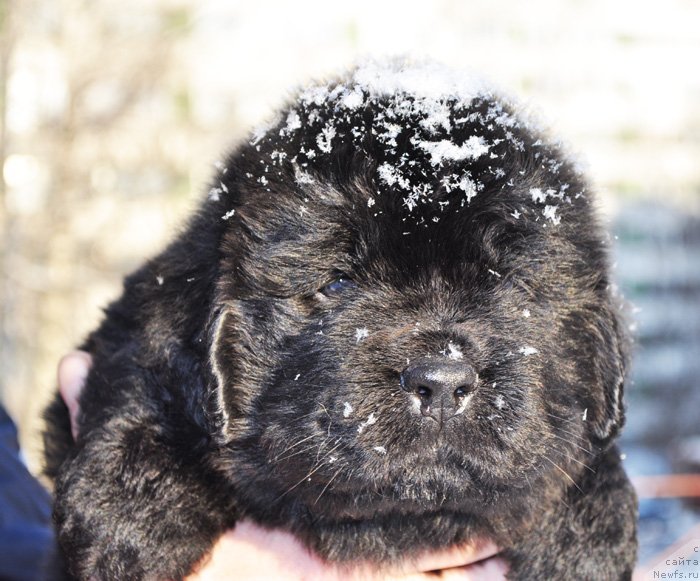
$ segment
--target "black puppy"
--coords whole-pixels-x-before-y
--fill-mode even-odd
[[[382,564],[486,535],[503,548],[514,579],[629,579],[635,558],[636,500],[612,442],[623,422],[622,396],[628,346],[608,275],[607,249],[583,178],[561,149],[487,86],[430,64],[370,63],[335,82],[310,87],[223,163],[209,195],[186,229],[163,253],[126,279],[123,296],[109,307],[104,321],[83,346],[95,360],[81,398],[80,437],[72,443],[67,411],[58,397],[47,412],[46,453],[48,474],[55,479],[55,522],[72,574],[81,579],[177,579],[187,574],[222,532],[243,518],[291,531],[323,557],[333,561],[369,560]]]

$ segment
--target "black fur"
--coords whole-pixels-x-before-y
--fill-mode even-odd
[[[65,407],[58,397],[47,411],[47,472],[56,482],[55,522],[71,571],[78,579],[163,579],[185,577],[224,531],[242,517],[289,530],[329,561],[367,559],[383,564],[482,535],[502,546],[514,579],[630,579],[635,557],[636,500],[612,443],[623,422],[622,393],[629,349],[608,276],[607,249],[582,177],[557,145],[519,116],[503,98],[484,90],[468,98],[458,92],[437,94],[390,86],[392,67],[383,78],[361,82],[362,71],[304,92],[269,126],[235,151],[221,168],[210,193],[184,232],[160,255],[126,279],[123,296],[107,309],[105,320],[83,346],[95,359],[81,400],[80,437],[73,445]],[[480,378],[460,412],[444,423],[420,413],[417,396],[401,388],[401,374],[411,360],[467,362]]]

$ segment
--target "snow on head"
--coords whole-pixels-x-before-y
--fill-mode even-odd
[[[509,171],[511,155],[537,150],[535,165],[555,175],[562,163],[558,155],[548,157],[548,149],[530,119],[516,113],[517,107],[481,77],[470,72],[457,70],[433,62],[402,59],[368,60],[337,80],[312,85],[299,93],[299,99],[271,123],[256,130],[250,142],[261,154],[267,152],[271,163],[262,165],[254,179],[264,186],[273,186],[279,171],[269,171],[287,164],[302,192],[317,180],[323,180],[331,164],[345,166],[349,155],[367,156],[367,167],[372,167],[375,193],[366,203],[377,216],[383,212],[382,197],[394,196],[419,224],[438,223],[442,218],[427,215],[422,211],[454,211],[478,203],[480,197],[499,189],[519,187],[517,175]],[[563,206],[545,205],[554,199],[564,201],[564,186],[542,178],[541,187],[525,187],[526,200],[542,206],[538,212],[541,223],[558,224]],[[514,219],[533,216],[524,207],[511,209]]]
[[[364,97],[363,93],[360,88],[356,88],[350,92],[346,93],[342,99],[342,105],[346,108],[351,109],[355,109],[363,105],[364,101]]]
[[[417,98],[437,101],[451,97],[459,99],[462,103],[468,103],[478,95],[488,91],[488,84],[483,78],[471,72],[454,70],[438,63],[426,61],[414,63],[401,59],[393,59],[386,61],[368,61],[357,68],[353,75],[353,81],[367,90],[370,95],[384,96],[401,93],[413,95]]]
[[[321,132],[317,137],[317,143],[319,150],[325,153],[330,153],[332,149],[332,141],[336,134],[336,129],[329,123],[323,128]]]
[[[399,173],[396,168],[387,163],[383,163],[377,170],[381,181],[390,186],[395,184],[404,189],[409,189],[411,185],[410,182]]]
[[[365,421],[360,423],[357,429],[358,434],[362,433],[366,428],[367,426],[371,426],[377,422],[377,415],[373,412],[369,414],[369,415]]]
[[[553,225],[558,225],[562,219],[556,213],[558,206],[556,205],[546,205],[543,212],[544,217],[552,221]]]
[[[535,348],[531,346],[526,346],[519,349],[519,353],[523,354],[524,356],[528,356],[533,355],[539,353],[539,351]]]
[[[531,188],[530,193],[533,202],[538,203],[544,203],[548,195],[539,188]]]
[[[357,328],[355,331],[355,335],[356,343],[359,343],[365,339],[369,336],[369,332],[367,328]]]
[[[280,132],[281,135],[286,135],[295,131],[302,126],[300,117],[298,113],[294,109],[288,115],[286,121],[286,125]]]
[[[495,407],[501,410],[505,407],[506,404],[504,396],[502,394],[498,394],[494,399],[494,403]]]
[[[455,360],[459,360],[463,359],[463,352],[459,348],[459,347],[450,342],[448,345],[448,352],[447,354],[448,358]]]
[[[466,159],[475,159],[483,155],[488,152],[489,148],[481,137],[471,136],[465,143],[459,146],[452,142],[447,140],[442,140],[438,142],[418,141],[417,146],[431,154],[431,165],[441,165],[445,159],[455,161],[460,161]]]

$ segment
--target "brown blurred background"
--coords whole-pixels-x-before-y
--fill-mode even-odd
[[[263,120],[295,84],[339,70],[365,55],[398,54],[426,55],[455,66],[474,68],[533,104],[582,157],[600,193],[601,207],[616,238],[619,284],[637,308],[638,357],[628,399],[628,430],[623,442],[632,474],[698,473],[700,463],[700,5],[696,0],[475,0],[397,1],[365,0],[343,3],[322,1],[126,0],[0,0],[0,189],[0,399],[17,422],[30,467],[37,472],[39,413],[55,383],[55,365],[100,319],[100,308],[118,294],[122,276],[163,246],[203,190],[214,162],[255,124]],[[648,558],[699,520],[689,501],[673,499],[642,504],[642,558]]]

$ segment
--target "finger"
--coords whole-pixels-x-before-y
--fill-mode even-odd
[[[278,581],[300,581],[304,580],[333,581],[340,579],[333,568],[324,564],[319,558],[313,555],[291,534],[280,530],[268,530],[247,521],[242,521],[220,538],[206,559],[200,566],[196,573],[188,577],[186,581],[220,581],[226,579],[244,579],[248,581],[267,581],[272,578]]]
[[[59,392],[67,407],[69,412],[72,433],[74,440],[77,439],[78,431],[77,419],[79,408],[79,396],[92,363],[92,358],[87,352],[81,351],[75,351],[63,357],[59,363],[58,370],[58,382]]]
[[[381,581],[431,581],[437,579],[441,581],[505,581],[509,569],[506,561],[498,557],[494,557],[462,567],[439,570],[434,570],[434,573],[423,572],[403,575],[386,577]]]
[[[497,557],[493,557],[468,566],[459,568],[442,571],[440,579],[443,581],[505,581],[508,568],[506,561]]]
[[[430,552],[420,556],[414,561],[410,565],[412,571],[428,572],[432,571],[449,569],[463,566],[492,557],[498,553],[499,549],[493,542],[486,540],[476,540],[476,541],[442,550]]]
[[[495,557],[472,565],[467,568],[472,576],[468,579],[472,581],[500,581],[505,579],[509,569],[507,561],[499,557]]]
[[[469,543],[438,551],[434,551],[423,554],[414,559],[382,571],[373,571],[371,566],[367,564],[354,567],[350,570],[344,570],[340,577],[344,581],[353,579],[392,581],[412,581],[434,579],[436,573],[443,575],[450,574],[455,579],[470,579],[482,580],[481,572],[484,568],[486,560],[491,560],[499,551],[498,547],[491,541],[478,539]],[[488,565],[486,571],[490,573],[496,573],[499,568]],[[504,577],[496,577],[491,578],[495,581]]]

